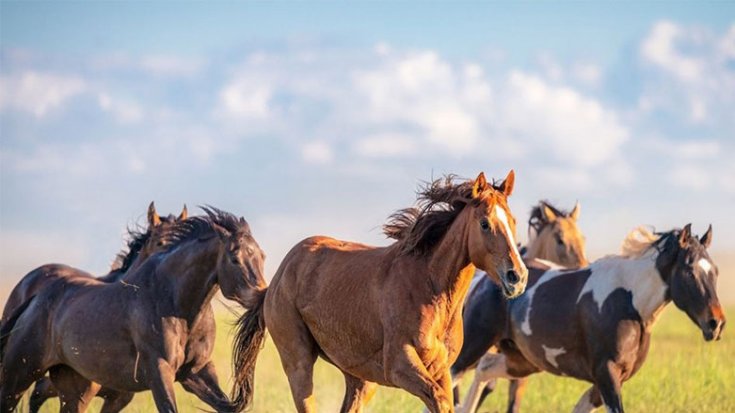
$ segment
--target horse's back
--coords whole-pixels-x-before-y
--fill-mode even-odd
[[[62,264],[46,264],[35,269],[26,274],[16,285],[9,296],[4,308],[1,322],[5,322],[11,313],[23,303],[57,280],[62,279],[70,279],[74,277],[92,277],[92,275],[76,268]]]

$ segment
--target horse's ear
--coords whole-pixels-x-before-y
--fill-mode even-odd
[[[178,218],[177,219],[178,221],[185,220],[188,218],[188,210],[186,204],[184,204],[183,208]]]
[[[544,203],[542,210],[544,215],[547,222],[552,222],[556,220],[557,216],[553,210],[548,206]]]
[[[473,184],[472,190],[472,194],[473,198],[475,198],[480,194],[487,189],[487,182],[485,177],[484,172],[480,172]]]
[[[149,206],[147,215],[148,221],[150,227],[158,226],[161,222],[160,217],[157,213],[155,207],[154,202],[152,201]]]
[[[573,210],[571,211],[570,216],[573,220],[577,221],[581,212],[581,204],[577,201]]]
[[[498,188],[505,196],[505,197],[509,197],[512,193],[514,188],[514,183],[515,175],[514,170],[510,170],[504,181],[500,184]]]
[[[707,231],[706,230],[705,234],[701,237],[700,242],[705,248],[709,248],[711,244],[712,240],[712,225],[710,224]]]
[[[691,223],[689,223],[682,229],[679,235],[679,244],[681,248],[687,248],[689,245],[689,239],[691,235]]]

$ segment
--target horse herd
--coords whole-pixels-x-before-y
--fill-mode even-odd
[[[95,395],[104,398],[103,413],[123,410],[136,392],[151,390],[159,412],[176,412],[174,381],[219,412],[241,412],[252,405],[256,360],[268,330],[277,349],[298,412],[316,412],[313,390],[313,366],[319,356],[343,372],[346,388],[341,412],[360,412],[380,385],[402,388],[421,399],[430,412],[472,412],[502,377],[512,381],[508,411],[517,411],[528,375],[543,371],[592,383],[573,410],[586,413],[604,404],[610,412],[622,412],[621,387],[643,365],[649,348],[651,328],[662,309],[672,300],[701,330],[706,340],[719,339],[726,321],[715,290],[718,271],[707,252],[712,239],[711,226],[701,238],[691,234],[691,225],[656,234],[640,227],[625,238],[621,254],[606,256],[590,264],[585,256],[584,239],[577,226],[579,204],[568,214],[543,201],[531,211],[529,244],[520,250],[515,242],[516,222],[507,202],[514,188],[513,170],[502,181],[488,182],[482,173],[472,181],[448,176],[429,183],[419,192],[417,206],[395,212],[383,229],[396,242],[383,248],[318,236],[299,241],[286,255],[269,285],[264,279],[264,255],[245,220],[213,207],[203,207],[204,215],[189,217],[185,208],[179,216],[160,217],[151,203],[146,231],[131,231],[127,251],[118,256],[111,272],[101,278],[62,264],[43,265],[25,276],[13,290],[5,306],[0,326],[0,412],[14,411],[23,393],[35,382],[29,406],[35,413],[46,399],[58,395],[62,412],[84,412]],[[246,309],[238,322],[233,347],[234,383],[230,397],[221,390],[211,357],[216,330],[211,301],[217,290]],[[455,384],[461,375],[475,368],[474,380],[462,404]]]

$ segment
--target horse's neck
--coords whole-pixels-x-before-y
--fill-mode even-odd
[[[173,301],[180,316],[193,320],[201,310],[210,302],[216,291],[216,268],[218,261],[220,241],[217,237],[213,237],[204,241],[193,240],[168,254],[155,270],[155,274],[158,282],[169,284]]]
[[[668,304],[667,293],[668,287],[657,267],[656,262],[657,252],[653,251],[636,258],[630,258],[614,257],[604,258],[593,264],[592,275],[586,284],[596,284],[597,286],[591,288],[607,291],[602,299],[617,288],[623,288],[631,292],[633,305],[641,317],[643,324],[648,328],[652,326],[663,309]],[[589,290],[587,285],[584,290]]]
[[[475,272],[475,267],[470,260],[468,250],[468,237],[466,231],[466,213],[462,212],[454,222],[441,241],[433,251],[429,263],[429,275],[436,295],[445,297],[450,313],[457,313],[456,309],[462,306]]]

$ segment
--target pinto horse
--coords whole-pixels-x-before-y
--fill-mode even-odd
[[[245,220],[213,208],[204,208],[208,216],[189,218],[174,225],[171,241],[166,250],[150,257],[134,271],[126,275],[124,283],[107,283],[86,277],[61,278],[56,280],[18,308],[0,330],[0,412],[8,412],[14,409],[20,396],[30,384],[48,371],[62,401],[62,411],[83,412],[101,385],[127,392],[151,390],[158,410],[162,412],[177,412],[173,383],[207,367],[191,363],[189,349],[192,337],[206,317],[213,296],[219,287],[226,298],[237,301],[247,309],[253,305],[255,292],[266,287],[262,276],[264,257]],[[214,407],[221,411],[233,410],[228,401]]]
[[[691,235],[691,224],[681,230],[677,229],[655,235],[643,227],[635,230],[624,241],[622,255],[605,257],[582,269],[531,269],[531,279],[526,294],[508,302],[503,311],[507,312],[509,329],[499,344],[500,354],[487,353],[477,367],[475,377],[461,411],[472,412],[486,383],[497,378],[521,378],[540,371],[547,371],[553,374],[572,377],[592,383],[592,387],[583,394],[573,410],[578,413],[591,411],[604,404],[608,412],[623,412],[621,386],[637,372],[644,363],[649,349],[651,329],[661,311],[672,301],[700,328],[705,340],[720,339],[725,323],[725,318],[716,293],[718,270],[707,252],[712,239],[712,227],[699,239]]]
[[[255,362],[267,327],[276,346],[289,381],[297,412],[315,412],[312,368],[319,355],[343,372],[347,386],[341,412],[360,412],[379,384],[402,388],[420,398],[432,412],[452,412],[453,406],[449,368],[462,344],[461,309],[476,267],[484,269],[508,297],[518,296],[525,288],[527,271],[515,244],[515,223],[506,200],[513,190],[514,174],[512,170],[500,185],[489,185],[482,173],[474,180],[457,183],[450,177],[430,183],[419,195],[421,207],[399,211],[384,229],[388,236],[401,239],[388,247],[376,247],[320,236],[308,238],[294,246],[282,262],[267,290],[261,292],[258,305],[243,316],[236,339],[235,369],[239,386],[235,399],[243,409],[251,402]]]
[[[497,306],[505,305],[501,292],[481,273],[476,275],[466,301],[463,313],[463,327],[464,341],[461,351],[451,369],[454,386],[455,402],[459,403],[459,379],[468,371],[474,368],[482,357],[486,353],[497,343],[507,322],[504,311],[497,311]],[[577,268],[588,265],[585,250],[585,240],[577,224],[582,208],[578,202],[571,212],[560,210],[547,201],[541,201],[531,209],[529,221],[529,242],[523,255],[525,260],[543,259],[566,267]],[[523,391],[527,380],[512,379],[510,385],[510,404],[513,405]],[[494,388],[497,381],[491,381],[483,391],[479,404]]]
[[[150,202],[147,213],[147,220],[148,226],[144,232],[133,229],[128,229],[129,240],[127,244],[127,250],[117,254],[109,274],[97,277],[97,281],[116,282],[123,278],[126,273],[135,269],[151,255],[164,249],[167,243],[166,235],[173,224],[188,218],[188,212],[185,204],[180,215],[176,217],[170,214],[166,217],[162,217],[157,213],[154,202]],[[24,302],[57,279],[73,277],[93,277],[89,274],[68,266],[57,264],[46,264],[30,272],[22,278],[12,291],[4,308],[2,323]],[[31,413],[36,413],[47,399],[58,395],[50,380],[45,377],[36,382],[29,403],[29,409]],[[105,404],[102,411],[106,413],[119,411],[132,400],[133,394],[104,388],[97,394],[105,399]]]

